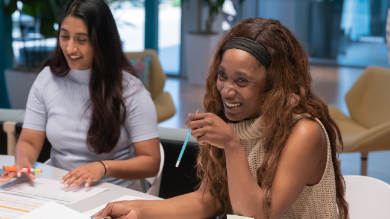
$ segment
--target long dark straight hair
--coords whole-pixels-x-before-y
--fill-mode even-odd
[[[102,0],[71,0],[66,5],[60,17],[58,30],[60,30],[63,20],[68,16],[72,16],[83,20],[88,30],[89,40],[94,50],[89,86],[90,98],[90,106],[93,110],[89,128],[87,134],[87,143],[91,150],[98,154],[105,153],[109,153],[115,146],[119,140],[121,127],[124,123],[126,116],[126,110],[124,102],[122,81],[123,75],[122,71],[128,72],[134,75],[135,71],[124,55],[119,35],[114,18],[107,4]],[[59,31],[57,32],[57,44],[55,50],[54,55],[45,62],[44,66],[50,66],[51,72],[58,77],[63,77],[67,75],[70,69],[59,43]]]

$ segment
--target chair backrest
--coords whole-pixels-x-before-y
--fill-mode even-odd
[[[164,88],[166,77],[166,76],[163,70],[159,61],[157,52],[153,50],[149,49],[147,49],[142,52],[137,52],[125,53],[126,58],[130,59],[131,58],[139,58],[147,56],[151,56],[152,58],[149,69],[149,91],[153,100],[161,93],[162,93]]]
[[[347,93],[345,97],[346,103],[352,119],[364,126],[368,128],[381,124],[390,120],[390,69],[378,67],[367,67],[363,73]]]
[[[371,177],[363,176],[344,176],[345,181],[346,185],[346,194],[345,198],[349,205],[349,211],[351,219],[365,219],[369,218],[382,219],[390,219],[390,185],[380,180]]]
[[[146,178],[146,182],[147,180],[151,185],[151,186],[146,193],[155,196],[159,196],[160,186],[161,182],[162,174],[163,169],[165,160],[164,150],[161,144],[161,143],[159,144],[160,150],[160,167],[158,173],[155,177]]]

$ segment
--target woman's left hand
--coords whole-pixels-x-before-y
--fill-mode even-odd
[[[187,128],[192,128],[192,135],[198,142],[201,145],[208,143],[208,144],[224,149],[239,145],[240,141],[239,137],[235,131],[224,121],[216,115],[212,113],[199,113],[195,114],[189,114],[188,118],[185,124]]]
[[[79,167],[67,173],[63,178],[61,182],[61,184],[65,184],[65,188],[71,187],[75,187],[79,185],[85,181],[88,181],[85,183],[85,187],[87,187],[93,182],[98,180],[103,177],[105,173],[105,169],[101,163],[99,162],[95,162],[87,164],[86,164]]]

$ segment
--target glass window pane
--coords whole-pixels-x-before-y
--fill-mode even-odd
[[[159,59],[163,69],[166,74],[179,75],[180,71],[180,47],[181,43],[180,39],[181,35],[181,7],[180,0],[161,0],[159,7],[159,51]]]
[[[135,52],[144,50],[144,35],[145,15],[144,0],[131,0],[127,1],[117,1],[110,4],[110,8],[116,21],[117,26],[122,43],[123,48],[124,52]]]

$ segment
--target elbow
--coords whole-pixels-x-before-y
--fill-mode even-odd
[[[151,172],[152,177],[156,176],[158,174],[160,167],[160,163],[155,164],[157,165],[152,165],[154,166],[152,170],[152,174]]]
[[[153,159],[153,161],[152,161],[150,166],[149,167],[148,176],[146,178],[150,177],[154,177],[157,176],[158,173],[160,169],[160,157],[156,158],[158,159]]]

